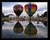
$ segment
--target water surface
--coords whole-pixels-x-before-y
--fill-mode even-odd
[[[19,22],[23,27],[23,32],[21,33],[15,33],[13,29],[15,25],[17,22],[18,21],[14,21],[12,22],[4,22],[4,24],[2,26],[2,38],[47,38],[48,36],[48,28],[41,22],[40,21],[38,25],[37,22],[38,21],[31,21],[31,23],[35,26],[37,30],[37,34],[33,36],[26,35],[24,32],[24,31],[26,27],[29,23],[29,21],[19,21]]]

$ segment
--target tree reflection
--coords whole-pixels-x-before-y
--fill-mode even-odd
[[[42,22],[47,28],[47,21],[42,21]]]
[[[4,23],[4,21],[2,19],[5,15],[2,13],[1,14],[1,27]]]
[[[5,23],[2,21],[1,24],[1,26]]]

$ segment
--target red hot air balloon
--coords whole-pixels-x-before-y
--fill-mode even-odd
[[[25,7],[26,14],[27,12],[30,17],[35,13],[37,9],[37,5],[35,4],[30,4],[31,5],[29,6],[30,5],[28,4],[26,4]],[[30,7],[30,11],[29,8],[29,7]]]
[[[18,16],[22,13],[23,9],[24,8],[20,5],[15,5],[13,8],[14,11],[17,16]]]

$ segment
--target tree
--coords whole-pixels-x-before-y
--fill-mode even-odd
[[[48,12],[47,11],[41,16],[46,17],[48,16]]]
[[[4,17],[4,15],[5,14],[1,13],[1,17]]]

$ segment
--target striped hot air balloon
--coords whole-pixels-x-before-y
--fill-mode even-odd
[[[37,5],[36,4],[32,4],[30,3],[25,5],[25,10],[27,14],[31,17],[36,11],[37,9]]]
[[[19,5],[15,5],[13,8],[14,12],[17,16],[20,16],[21,12],[22,14],[23,8],[22,6],[18,4]]]

